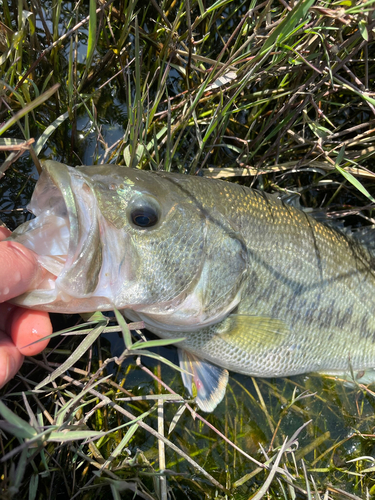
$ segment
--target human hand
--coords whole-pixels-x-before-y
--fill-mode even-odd
[[[10,233],[6,228],[0,227],[0,352],[0,388],[12,378],[14,377],[22,365],[24,357],[38,354],[47,346],[48,340],[39,342],[31,346],[27,345],[53,333],[48,313],[39,311],[29,310],[11,304],[6,301],[23,293],[35,286],[43,278],[43,270],[38,263],[34,253],[19,243],[11,241],[3,241]]]

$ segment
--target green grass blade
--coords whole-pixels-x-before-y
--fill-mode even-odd
[[[275,29],[267,38],[267,39],[258,55],[262,56],[268,52],[276,42],[285,42],[293,31],[295,27],[300,20],[305,18],[307,14],[309,9],[315,2],[315,0],[300,0],[287,15]]]
[[[56,84],[48,90],[28,104],[22,109],[13,115],[0,129],[0,136],[7,130],[23,117],[33,110],[38,107],[47,100],[57,91],[61,84]]]
[[[98,326],[91,331],[67,360],[58,367],[54,372],[49,375],[41,382],[35,387],[35,390],[39,390],[46,385],[49,384],[61,375],[71,367],[75,363],[80,359],[87,350],[95,341],[102,332],[107,324],[107,321],[99,323]]]
[[[89,28],[87,48],[86,65],[86,71],[88,71],[91,65],[95,50],[96,44],[97,21],[96,6],[96,0],[90,0],[89,15]]]
[[[125,345],[127,349],[132,349],[132,340],[130,331],[128,326],[123,315],[116,309],[114,309],[115,316],[119,326],[120,326],[122,331]]]
[[[29,439],[34,437],[37,433],[35,429],[13,412],[0,400],[0,413],[6,422],[12,426],[17,434],[18,438],[27,438]]]
[[[336,170],[339,172],[359,191],[373,203],[375,203],[375,199],[362,184],[360,181],[349,172],[348,172],[339,165],[342,161],[344,157],[345,150],[345,146],[342,146],[336,160],[335,165]]]

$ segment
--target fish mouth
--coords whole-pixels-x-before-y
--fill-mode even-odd
[[[40,265],[46,270],[44,278],[35,288],[15,300],[19,304],[28,307],[38,307],[45,304],[90,298],[98,284],[102,261],[102,248],[95,195],[91,187],[90,179],[78,170],[54,161],[45,161],[43,165],[43,171],[34,192],[28,208],[36,217],[18,227],[9,239],[17,241],[35,252]]]

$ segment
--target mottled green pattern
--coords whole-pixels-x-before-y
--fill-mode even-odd
[[[253,375],[269,376],[288,375],[309,371],[346,371],[350,365],[357,370],[375,365],[375,337],[374,304],[375,278],[370,254],[352,239],[316,221],[304,213],[283,204],[272,197],[231,184],[191,178],[180,178],[174,185],[183,192],[190,193],[195,205],[202,207],[214,224],[220,227],[230,227],[246,245],[248,256],[248,267],[241,293],[241,300],[235,312],[239,319],[237,329],[233,330],[233,321],[228,329],[225,322],[188,334],[185,347],[198,355],[235,371]],[[272,323],[259,331],[258,324],[254,325],[252,316],[269,318],[284,323],[284,330],[275,332]],[[231,265],[231,261],[221,258],[218,273],[224,274]],[[168,332],[159,331],[159,335],[168,336]]]

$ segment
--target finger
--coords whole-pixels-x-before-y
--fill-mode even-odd
[[[45,272],[38,262],[34,253],[15,241],[0,241],[0,248],[1,263],[0,270],[0,302],[4,302],[25,292],[41,281]]]
[[[24,357],[23,356],[14,344],[8,335],[1,331],[0,332],[0,388],[7,383],[10,379],[14,377],[22,365]]]
[[[7,332],[20,353],[27,356],[35,355],[41,352],[48,344],[49,340],[43,340],[32,345],[28,345],[52,334],[52,326],[47,312],[29,310],[6,303],[0,305],[0,330]]]
[[[11,235],[11,231],[6,228],[7,227],[1,226],[0,229],[0,241],[1,241]]]

